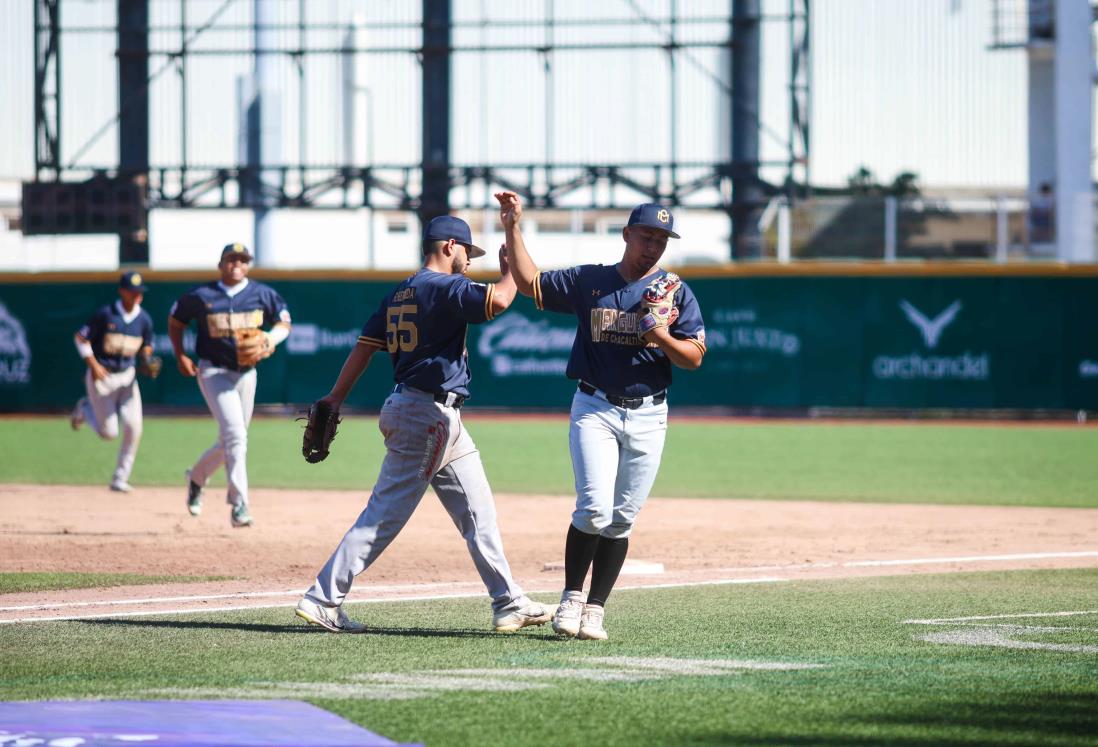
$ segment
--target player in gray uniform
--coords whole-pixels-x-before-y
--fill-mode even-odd
[[[495,284],[474,283],[464,276],[470,260],[485,253],[473,244],[468,225],[456,217],[444,216],[433,219],[424,231],[424,266],[389,293],[368,321],[329,394],[322,398],[337,412],[376,351],[387,350],[393,363],[396,386],[383,405],[378,424],[385,440],[386,455],[368,503],[295,609],[298,616],[335,633],[363,633],[367,627],[348,618],[341,607],[357,575],[370,567],[404,527],[430,485],[465,540],[475,566],[492,599],[494,629],[504,633],[550,621],[552,609],[528,599],[511,575],[497,524],[494,501],[476,446],[462,423],[459,409],[469,395],[470,376],[465,345],[467,325],[488,321],[508,308],[517,293],[503,251],[500,255],[501,280]]]
[[[89,321],[76,332],[74,340],[78,353],[88,367],[84,377],[86,396],[78,401],[70,417],[70,424],[75,431],[86,422],[102,439],[111,440],[118,437],[121,423],[121,442],[115,469],[109,485],[111,490],[128,493],[133,490],[128,481],[133,467],[142,432],[142,401],[136,378],[135,362],[138,356],[148,359],[152,358],[153,326],[151,316],[140,306],[146,287],[139,272],[126,272],[121,275],[118,292],[120,299],[97,310]]]
[[[612,266],[588,265],[540,273],[523,243],[520,227],[522,204],[514,192],[499,193],[508,254],[519,292],[533,297],[537,308],[575,315],[579,323],[566,374],[579,383],[572,402],[569,440],[577,498],[565,545],[565,586],[552,625],[562,635],[601,640],[608,637],[603,623],[605,604],[627,555],[629,534],[656,478],[665,438],[672,365],[687,369],[699,368],[705,351],[705,333],[699,306],[691,290],[675,275],[657,267],[670,238],[679,238],[669,209],[649,202],[635,207],[623,232],[625,247],[621,261]],[[581,590],[589,569],[592,581],[585,601]]]
[[[285,301],[270,287],[247,278],[252,256],[244,245],[237,243],[223,247],[219,266],[220,279],[194,288],[179,298],[169,312],[169,334],[180,373],[188,377],[197,377],[199,388],[219,427],[218,439],[187,472],[188,489],[187,506],[191,515],[198,516],[201,511],[202,490],[211,475],[224,464],[228,483],[227,501],[231,506],[230,522],[233,527],[246,527],[252,524],[248,498],[248,478],[246,469],[247,431],[253,412],[256,383],[256,364],[274,353],[275,346],[288,337],[291,320]],[[183,351],[183,331],[193,321],[197,322],[196,353],[200,360],[197,364]]]

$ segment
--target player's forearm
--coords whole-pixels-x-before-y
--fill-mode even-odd
[[[693,341],[676,338],[664,329],[652,332],[649,338],[656,343],[674,365],[681,368],[691,370],[699,368],[704,356],[702,349]]]
[[[169,338],[176,358],[179,359],[185,355],[183,343],[183,338],[185,326],[177,320],[169,317]]]
[[[95,361],[93,349],[89,341],[77,333],[74,337],[74,343],[79,356],[88,366],[92,366]]]
[[[362,374],[366,369],[372,356],[379,348],[374,345],[366,343],[358,343],[350,352],[341,370],[336,382],[327,396],[335,402],[333,402],[337,409],[345,400]]]
[[[502,276],[500,280],[495,283],[492,298],[493,316],[497,315],[509,308],[517,293],[517,287],[513,274],[509,272]]]
[[[505,229],[505,233],[508,258],[511,265],[511,273],[514,279],[518,292],[528,296],[534,296],[533,283],[538,272],[538,268],[530,256],[525,246],[520,227],[516,224]]]
[[[266,333],[272,348],[276,346],[287,339],[290,333],[291,325],[285,322],[278,322]]]

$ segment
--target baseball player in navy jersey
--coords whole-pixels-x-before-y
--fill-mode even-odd
[[[565,374],[579,384],[572,403],[569,441],[577,498],[565,544],[565,583],[560,603],[552,619],[555,632],[584,639],[606,640],[603,609],[627,555],[630,532],[657,475],[666,432],[668,391],[673,368],[698,369],[706,350],[703,321],[695,295],[678,277],[657,267],[671,237],[677,239],[672,212],[662,205],[646,203],[635,207],[623,232],[625,251],[617,265],[584,265],[556,271],[539,272],[524,244],[520,228],[522,205],[515,192],[498,193],[508,255],[519,292],[533,297],[537,308],[576,316],[578,330]],[[592,577],[586,600],[581,591],[589,569]]]
[[[253,412],[256,383],[256,365],[271,354],[290,332],[291,318],[286,304],[278,293],[268,286],[247,278],[252,256],[244,245],[237,243],[224,246],[219,264],[220,279],[191,289],[174,303],[169,314],[169,333],[179,372],[188,377],[196,377],[203,396],[218,425],[218,439],[187,472],[187,507],[193,517],[201,513],[203,489],[212,474],[224,464],[228,483],[227,501],[231,506],[230,522],[233,527],[249,527],[253,521],[249,511],[248,478],[246,469],[247,431]],[[183,332],[192,321],[197,322],[196,364],[183,350]]]
[[[470,373],[465,345],[467,325],[486,322],[508,308],[517,293],[504,253],[500,252],[501,281],[489,285],[473,282],[464,276],[470,260],[485,253],[473,244],[468,225],[457,217],[443,216],[431,220],[423,235],[424,266],[389,292],[365,325],[331,392],[324,399],[337,411],[376,352],[386,350],[393,363],[395,388],[385,401],[378,422],[386,444],[386,455],[368,503],[300,601],[295,614],[334,633],[363,633],[367,626],[349,619],[341,607],[356,576],[370,567],[404,527],[430,485],[465,540],[475,566],[492,600],[494,629],[503,633],[549,622],[553,609],[529,600],[513,579],[503,550],[493,498],[477,448],[461,421],[460,408],[469,394]]]
[[[149,314],[140,306],[146,288],[140,273],[128,272],[121,275],[118,292],[120,299],[96,310],[91,319],[76,332],[74,339],[77,351],[88,367],[84,378],[87,395],[78,401],[70,417],[70,424],[75,431],[85,422],[103,439],[112,440],[118,436],[121,422],[121,443],[114,472],[109,485],[111,490],[128,493],[132,491],[129,481],[142,432],[142,401],[136,378],[135,362],[138,356],[151,357],[153,350],[153,323]]]

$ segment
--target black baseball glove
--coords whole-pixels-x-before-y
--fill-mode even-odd
[[[163,363],[161,357],[154,355],[143,355],[138,357],[137,364],[138,373],[151,379],[156,379],[159,375],[161,371]]]
[[[306,461],[310,463],[317,463],[323,461],[329,454],[329,448],[337,433],[337,426],[342,421],[337,411],[332,409],[328,401],[322,399],[317,401],[309,408],[303,437],[302,452]]]

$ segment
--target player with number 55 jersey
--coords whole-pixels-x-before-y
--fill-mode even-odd
[[[473,244],[468,224],[457,218],[443,215],[429,222],[423,239],[424,267],[392,289],[366,324],[330,393],[322,399],[336,413],[375,352],[386,349],[393,363],[395,387],[383,405],[378,422],[387,450],[376,484],[366,506],[299,603],[296,615],[336,633],[364,633],[366,626],[348,619],[341,607],[356,575],[366,570],[400,532],[431,485],[463,537],[476,568],[492,599],[494,629],[503,633],[548,622],[553,610],[528,599],[512,578],[497,524],[494,501],[477,449],[461,421],[460,408],[469,395],[470,374],[465,345],[467,325],[486,322],[509,307],[517,292],[503,249],[500,253],[501,280],[494,284],[475,283],[465,276],[470,260],[486,253]]]

